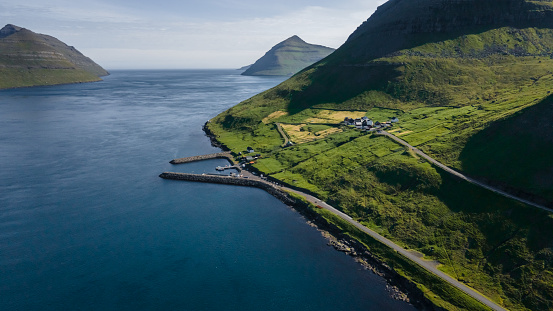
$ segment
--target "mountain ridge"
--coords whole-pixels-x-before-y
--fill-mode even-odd
[[[35,33],[27,29],[10,24],[0,29],[0,78],[0,88],[11,88],[46,85],[101,81],[100,76],[110,75],[107,71],[85,56],[74,47],[68,45],[51,36]]]

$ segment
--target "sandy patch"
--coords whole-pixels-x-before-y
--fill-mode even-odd
[[[315,133],[305,130],[301,130],[306,124],[293,125],[287,124],[281,124],[282,128],[290,138],[293,143],[298,144],[313,141],[318,139],[322,139],[332,134],[342,132],[342,130],[338,128],[331,128],[321,131]]]
[[[266,124],[269,123],[270,120],[276,119],[280,117],[288,115],[288,113],[283,111],[278,111],[271,113],[271,114],[263,119],[262,122]]]
[[[335,133],[339,133],[343,131],[342,130],[338,128],[331,128],[326,130],[320,131],[314,134],[319,138],[323,138]]]
[[[353,118],[360,118],[366,115],[366,112],[360,111],[342,111],[324,110],[320,110],[314,117],[306,119],[305,122],[310,123],[338,123],[343,122],[346,117]]]

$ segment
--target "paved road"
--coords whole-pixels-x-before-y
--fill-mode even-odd
[[[487,298],[478,292],[455,279],[443,272],[437,269],[437,263],[434,261],[425,260],[414,252],[407,250],[388,239],[351,218],[351,217],[316,197],[297,190],[282,186],[279,186],[280,189],[292,192],[302,196],[312,203],[330,211],[336,215],[382,243],[393,249],[404,256],[455,287],[494,310],[501,311],[505,311],[507,310]],[[246,176],[251,179],[266,182],[266,180],[248,171],[242,171],[243,176]]]
[[[302,196],[310,202],[326,209],[369,235],[375,239],[386,245],[427,270],[437,276],[479,301],[493,310],[506,311],[506,310],[473,289],[467,286],[441,271],[437,269],[437,265],[435,261],[424,260],[414,252],[407,250],[356,221],[349,216],[323,201],[311,195],[283,186],[278,186],[279,189],[292,192]],[[243,178],[247,178],[274,185],[264,178],[263,178],[248,171],[244,170],[240,172]]]
[[[548,212],[553,212],[553,210],[549,208],[513,195],[493,187],[471,178],[461,173],[454,170],[432,158],[403,140],[385,131],[381,131],[381,132],[377,134],[384,135],[392,139],[400,144],[405,146],[411,149],[417,154],[436,166],[453,175],[459,178],[486,189],[501,195],[538,208],[544,210]]]
[[[320,206],[332,212],[341,218],[382,243],[393,249],[402,255],[421,266],[435,275],[441,278],[453,286],[479,301],[493,310],[504,311],[506,310],[478,292],[455,279],[443,272],[437,269],[436,262],[422,259],[415,253],[405,249],[356,221],[349,216],[317,198],[305,193],[285,187],[281,187],[281,189],[291,191],[304,197],[312,203]]]

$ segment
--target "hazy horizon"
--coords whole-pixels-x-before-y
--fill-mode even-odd
[[[158,2],[121,0],[117,1],[95,0],[84,3],[66,0],[54,0],[46,2],[35,0],[16,2],[0,0],[0,11],[1,25],[12,24],[40,33],[50,35],[77,49],[108,70],[143,69],[236,69],[253,63],[274,45],[296,34],[307,42],[337,48],[344,43],[347,38],[361,23],[367,19],[384,0],[346,0],[338,3],[330,0],[283,0],[278,2],[242,0],[223,1],[217,0],[192,1],[163,0]]]

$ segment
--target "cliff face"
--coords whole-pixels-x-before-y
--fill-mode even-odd
[[[318,45],[308,44],[297,36],[293,36],[276,45],[242,74],[245,75],[292,75],[306,67],[322,59],[332,53],[334,49]]]
[[[73,47],[66,44],[53,37],[35,33],[27,29],[7,24],[0,32],[0,88],[7,88],[72,83],[99,81],[101,76],[105,76],[109,73]]]
[[[520,0],[421,0],[417,1],[407,0],[391,0],[379,7],[376,12],[355,31],[339,51],[346,53],[340,57],[350,62],[363,61],[380,57],[395,51],[419,45],[429,40],[440,41],[462,35],[481,33],[488,30],[504,27],[524,28],[529,27],[549,28],[553,27],[553,2],[549,0],[534,1]]]
[[[499,0],[483,0],[479,1],[465,0],[426,0],[420,1],[394,0],[386,3],[379,7],[375,13],[350,36],[350,41],[360,36],[370,33],[412,34],[421,33],[452,33],[470,30],[482,26],[525,26],[529,25],[538,26],[550,26],[552,21],[547,17],[551,17],[551,1]]]

